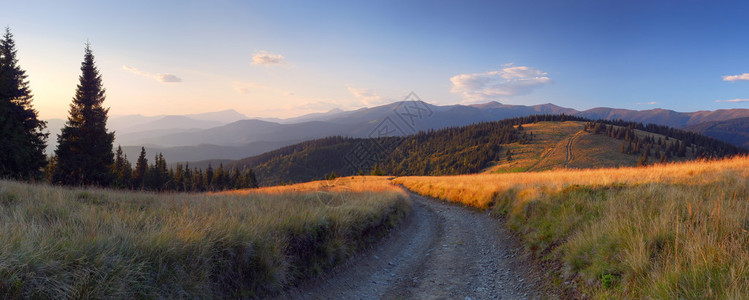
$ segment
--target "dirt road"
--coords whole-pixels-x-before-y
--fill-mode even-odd
[[[570,162],[573,158],[572,145],[573,147],[574,139],[577,137],[582,133],[585,132],[581,130],[573,135],[569,140],[566,146],[566,153],[565,168],[567,168]]]
[[[371,250],[338,267],[328,279],[322,279],[281,296],[309,299],[497,299],[547,298],[535,287],[540,286],[539,279],[530,270],[529,264],[519,257],[520,251],[502,226],[487,214],[463,207],[425,198],[411,193],[414,204],[412,212],[399,229]]]

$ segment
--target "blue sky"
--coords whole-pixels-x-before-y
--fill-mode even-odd
[[[145,115],[193,113],[233,108],[251,117],[287,117],[337,108],[350,109],[393,102],[414,91],[425,101],[436,104],[477,103],[491,101],[528,105],[550,103],[582,110],[602,106],[636,109],[666,108],[681,111],[749,108],[749,26],[745,21],[749,6],[740,2],[702,1],[342,1],[84,1],[17,1],[1,5],[0,22],[10,27],[16,38],[21,66],[27,70],[35,96],[35,104],[43,118],[65,118],[75,87],[86,41],[91,42],[107,91],[110,115],[141,113]]]

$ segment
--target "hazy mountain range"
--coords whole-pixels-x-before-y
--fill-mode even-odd
[[[131,161],[135,160],[142,146],[146,147],[150,159],[160,151],[169,162],[217,159],[239,159],[259,154],[303,141],[330,136],[367,137],[390,135],[408,135],[422,130],[437,129],[536,114],[562,114],[577,115],[591,119],[619,119],[644,123],[652,123],[696,131],[744,147],[749,146],[749,135],[747,131],[749,109],[736,109],[709,111],[683,112],[661,109],[645,110],[641,111],[601,107],[582,111],[550,104],[528,106],[503,104],[496,102],[472,105],[454,105],[438,106],[419,101],[408,101],[349,111],[335,109],[325,113],[316,113],[288,119],[249,119],[244,115],[233,110],[187,115],[144,116],[140,115],[111,116],[107,128],[116,132],[115,146],[121,145]],[[56,137],[65,121],[58,119],[49,120],[50,142],[49,153],[55,149]]]

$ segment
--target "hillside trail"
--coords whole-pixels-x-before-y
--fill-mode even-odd
[[[572,137],[570,137],[566,147],[566,158],[564,166],[566,169],[573,158],[573,155],[572,148],[575,138],[577,138],[580,134],[584,132],[583,130],[576,132]]]
[[[540,287],[544,285],[537,271],[521,254],[522,250],[499,222],[486,213],[409,193],[414,205],[412,211],[400,226],[370,250],[351,259],[331,272],[327,278],[321,278],[283,294],[279,298],[322,299],[526,299],[549,298]]]

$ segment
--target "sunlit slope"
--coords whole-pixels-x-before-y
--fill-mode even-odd
[[[280,189],[218,195],[204,194],[162,194],[123,192],[94,189],[72,189],[0,181],[0,298],[49,298],[54,299],[89,298],[182,298],[188,295],[195,298],[253,298],[267,296],[327,269],[370,244],[395,225],[410,210],[410,201],[402,189],[390,185],[387,180],[365,179],[353,184],[343,180],[292,186]]]
[[[569,288],[573,285],[563,283],[574,282],[578,289],[595,298],[722,298],[745,299],[749,296],[749,220],[749,157],[739,157],[716,161],[697,161],[636,168],[614,168],[502,174],[489,174],[433,177],[400,177],[393,180],[420,194],[490,210],[497,216],[504,218],[508,226],[517,232],[528,249],[541,259],[557,262],[560,268],[556,269],[560,285]]]
[[[622,153],[621,148],[623,141],[603,135],[598,135],[584,130],[586,122],[576,121],[566,121],[564,122],[543,122],[527,124],[523,124],[521,134],[531,137],[521,141],[503,145],[510,150],[511,159],[507,158],[506,148],[502,152],[500,157],[484,170],[484,173],[496,173],[540,171],[569,168],[575,169],[588,168],[600,168],[626,166],[635,166],[639,156]],[[656,138],[665,138],[662,135],[635,130],[638,137],[652,136]],[[691,152],[687,152],[686,158],[671,157],[671,161],[683,161],[692,160],[696,158]],[[650,162],[656,162],[651,157]]]

